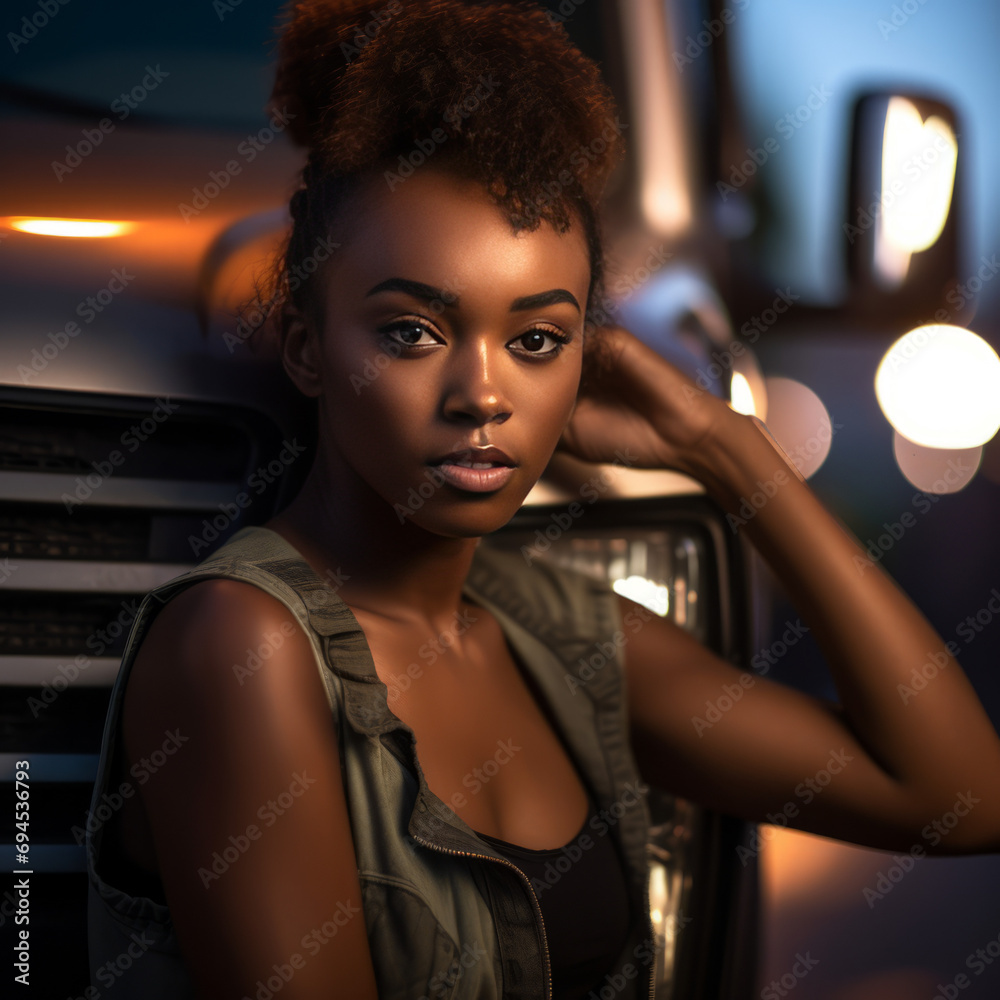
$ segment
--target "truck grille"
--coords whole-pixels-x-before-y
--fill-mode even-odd
[[[16,761],[29,760],[31,781],[31,868],[47,877],[79,878],[85,867],[84,848],[72,832],[84,826],[97,766],[110,692],[141,598],[151,589],[195,565],[243,526],[268,520],[289,489],[291,476],[254,476],[282,450],[280,428],[256,412],[183,400],[115,397],[52,390],[0,387],[0,767],[4,798],[13,802]],[[0,831],[10,870],[15,870],[13,810],[7,810]],[[241,506],[233,502],[242,489],[252,496],[252,503]]]

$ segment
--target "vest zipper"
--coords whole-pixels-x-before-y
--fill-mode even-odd
[[[528,888],[538,920],[538,926],[543,947],[545,990],[546,1000],[551,1000],[552,996],[550,958],[541,910],[530,881],[523,871],[507,859],[500,858],[478,853],[442,847],[423,838],[411,834],[416,841],[433,849],[446,853],[479,858],[503,864],[516,871]]]

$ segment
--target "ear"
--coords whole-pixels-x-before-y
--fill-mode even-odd
[[[316,397],[321,394],[323,381],[321,368],[319,335],[315,323],[300,310],[290,306],[284,312],[279,333],[279,352],[283,366],[296,387],[307,397]]]

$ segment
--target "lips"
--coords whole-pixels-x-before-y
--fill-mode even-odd
[[[433,460],[429,464],[435,466],[440,466],[445,464],[462,467],[483,469],[498,466],[516,467],[516,463],[502,450],[493,446],[486,447],[472,447],[455,451]]]
[[[472,492],[490,492],[501,488],[513,475],[516,464],[502,449],[491,446],[483,448],[475,447],[455,451],[428,463],[444,481],[461,490]]]

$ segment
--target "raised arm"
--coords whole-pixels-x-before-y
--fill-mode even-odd
[[[820,645],[836,683],[841,705],[833,706],[727,664],[668,621],[652,619],[630,636],[625,651],[633,745],[641,771],[649,780],[725,811],[763,822],[782,812],[788,825],[876,847],[902,850],[919,843],[930,853],[1000,851],[1000,741],[967,678],[945,644],[905,594],[825,508],[753,420],[698,389],[675,368],[622,330],[616,332],[616,366],[605,387],[629,385],[627,408],[596,398],[581,401],[570,445],[578,452],[600,453],[599,426],[608,429],[615,415],[633,440],[637,463],[677,468],[698,478],[723,509],[744,521],[741,528],[769,563]],[[926,666],[933,678],[920,692],[913,689],[913,674]],[[752,519],[739,516],[741,501],[754,495]]]
[[[152,831],[161,879],[182,952],[200,997],[215,1000],[257,996],[260,982],[281,975],[283,1000],[318,1000],[336,995],[372,1000],[377,997],[332,717],[309,641],[285,606],[259,588],[233,580],[211,580],[194,585],[171,600],[154,621],[133,666],[125,697],[123,735],[130,766],[170,731],[185,739],[169,762],[140,787],[141,799]],[[251,659],[251,651],[272,648],[270,656]]]

